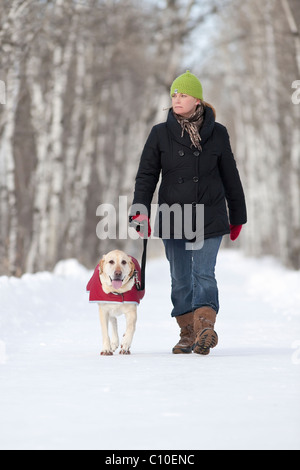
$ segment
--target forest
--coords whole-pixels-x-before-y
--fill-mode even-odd
[[[53,269],[57,262],[63,259],[75,258],[87,267],[93,267],[97,258],[113,246],[126,249],[134,243],[131,239],[100,240],[96,233],[98,205],[108,203],[118,207],[120,196],[131,203],[135,176],[142,149],[152,126],[166,119],[166,110],[170,105],[169,89],[174,78],[189,69],[201,79],[204,91],[204,99],[216,108],[218,121],[227,126],[245,191],[249,220],[235,246],[252,256],[273,256],[292,269],[300,269],[300,0],[158,0],[1,0],[0,9],[0,275],[20,276],[24,273]],[[225,246],[234,246],[226,241]]]

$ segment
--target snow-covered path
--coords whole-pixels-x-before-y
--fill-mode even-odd
[[[178,337],[178,328],[171,317],[169,274],[167,262],[163,259],[149,261],[147,265],[147,293],[139,308],[139,317],[131,356],[100,357],[101,335],[96,306],[88,303],[85,287],[91,273],[72,260],[60,263],[54,272],[25,275],[20,279],[0,277],[0,449],[153,449],[158,450],[227,449],[300,449],[300,272],[287,271],[271,259],[255,260],[246,258],[237,251],[221,250],[219,257],[217,275],[220,291],[221,309],[217,325],[220,343],[210,356],[174,356],[170,352]]]

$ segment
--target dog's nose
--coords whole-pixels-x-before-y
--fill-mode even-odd
[[[121,278],[122,276],[122,271],[120,270],[115,270],[114,275],[116,280],[116,278]]]

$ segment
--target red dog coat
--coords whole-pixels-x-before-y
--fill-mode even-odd
[[[137,260],[131,256],[131,258],[135,265],[135,282],[131,290],[122,294],[116,293],[112,293],[106,294],[103,290],[102,285],[100,279],[100,267],[98,264],[92,277],[87,285],[87,292],[89,292],[89,302],[106,303],[135,303],[139,304],[141,299],[145,296],[145,290],[138,290],[137,284],[141,282],[141,270],[139,264]]]

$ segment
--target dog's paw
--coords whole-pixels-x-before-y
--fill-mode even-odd
[[[131,353],[129,349],[126,350],[126,349],[121,348],[120,352],[119,353],[119,354],[124,355],[130,355]]]
[[[105,350],[101,351],[100,355],[105,356],[112,356],[113,354],[113,352],[109,350]]]
[[[114,352],[118,349],[119,345],[119,342],[112,342],[111,345],[112,352]]]

